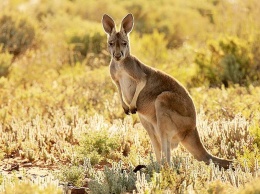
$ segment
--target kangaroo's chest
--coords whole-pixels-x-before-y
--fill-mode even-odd
[[[122,95],[124,102],[128,105],[130,104],[133,98],[136,88],[136,81],[132,79],[129,75],[128,73],[123,70],[118,70],[116,73],[116,79],[118,80],[121,90]]]

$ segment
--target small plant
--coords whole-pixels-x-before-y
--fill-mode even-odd
[[[95,179],[95,180],[90,181],[89,186],[90,189],[92,194],[101,194],[106,193],[121,194],[121,193],[133,191],[135,188],[136,175],[132,170],[131,168],[129,172],[127,172],[124,170],[121,162],[117,163],[119,164],[114,163],[112,164],[112,168],[105,167],[104,172],[97,173]]]
[[[78,166],[74,165],[72,166],[64,166],[62,167],[60,172],[57,174],[57,178],[61,181],[66,183],[71,184],[74,186],[75,186],[79,187],[83,185],[83,181],[85,177],[85,171],[83,167],[82,166]]]
[[[102,161],[107,163],[110,159],[114,160],[118,158],[118,151],[120,147],[120,141],[117,136],[111,136],[109,135],[107,130],[101,129],[100,131],[94,130],[90,131],[90,129],[86,134],[82,136],[78,150],[78,152],[82,157],[83,158],[90,158],[91,163],[92,165],[97,164]]]
[[[35,160],[36,158],[35,151],[31,149],[27,149],[29,150],[26,150],[26,156],[30,162],[36,161]]]

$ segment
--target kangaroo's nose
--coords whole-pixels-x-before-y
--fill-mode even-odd
[[[121,58],[121,54],[119,53],[115,53],[114,56],[116,60],[119,60]]]

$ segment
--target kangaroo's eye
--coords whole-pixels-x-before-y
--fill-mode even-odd
[[[124,46],[127,46],[127,42],[122,42],[123,47]]]
[[[109,42],[109,46],[113,46],[114,44],[114,42]]]

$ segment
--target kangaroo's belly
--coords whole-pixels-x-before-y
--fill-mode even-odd
[[[136,82],[128,76],[126,75],[122,75],[120,79],[119,78],[119,82],[121,89],[123,100],[127,105],[131,105],[130,104],[134,96],[136,88]]]

